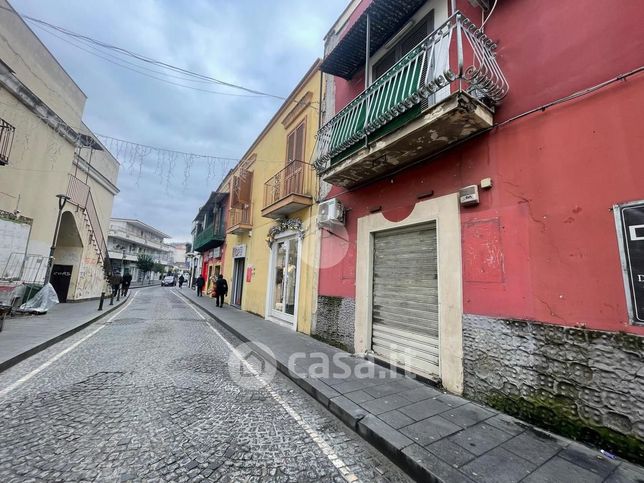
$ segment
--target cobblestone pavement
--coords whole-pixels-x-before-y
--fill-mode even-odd
[[[344,426],[316,402],[278,372],[268,388],[254,389],[243,388],[234,383],[228,372],[229,346],[187,305],[167,287],[141,290],[124,309],[0,374],[0,482],[17,481],[309,481],[410,481],[397,467]],[[240,341],[216,327],[235,347]],[[50,359],[71,348],[52,363]]]

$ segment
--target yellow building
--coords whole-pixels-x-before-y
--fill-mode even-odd
[[[224,259],[224,275],[229,282],[229,301],[232,305],[276,323],[310,335],[317,271],[317,178],[311,162],[315,148],[315,134],[318,130],[320,86],[319,60],[314,63],[246,153],[230,177],[230,205]]]

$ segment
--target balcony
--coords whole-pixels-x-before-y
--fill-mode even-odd
[[[201,231],[196,234],[193,241],[193,250],[195,251],[202,252],[222,245],[225,239],[225,231],[223,226],[220,222],[219,224],[211,223]]]
[[[246,206],[243,208],[230,208],[227,233],[239,235],[248,232],[252,230],[251,215],[251,210],[250,206]]]
[[[288,165],[265,183],[264,192],[264,207],[261,212],[262,216],[275,219],[280,218],[309,206],[313,203],[312,197],[313,183],[314,176],[312,166],[301,161],[291,161]]]
[[[456,143],[464,140],[492,126],[494,108],[508,92],[508,84],[496,61],[495,54],[496,45],[460,12],[456,12],[447,20],[330,120],[318,132],[318,149],[314,165],[324,181],[339,186],[350,187],[397,170],[417,160],[428,157]]]
[[[4,120],[0,118],[0,166],[7,165],[9,161],[9,157],[11,150],[15,131],[15,127],[10,124]]]

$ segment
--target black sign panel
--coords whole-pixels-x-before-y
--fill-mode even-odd
[[[632,204],[619,207],[622,227],[622,234],[624,245],[623,249],[625,256],[626,265],[634,322],[639,323],[644,323],[644,202],[636,204]]]

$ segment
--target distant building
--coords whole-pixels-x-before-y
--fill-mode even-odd
[[[189,270],[189,263],[187,259],[186,242],[174,242],[166,244],[173,249],[173,254],[172,265],[174,269],[181,272]]]
[[[0,284],[42,285],[47,277],[47,268],[50,263],[51,281],[61,302],[99,296],[104,287],[105,273],[110,271],[105,239],[114,197],[118,192],[116,185],[120,165],[82,121],[86,96],[21,18],[6,1],[0,0],[0,134]],[[61,223],[51,261],[49,257],[59,214]],[[60,211],[57,195],[69,197]]]
[[[155,262],[165,266],[164,273],[168,267],[172,267],[174,259],[174,247],[163,243],[164,238],[168,238],[168,235],[136,219],[111,218],[108,236],[108,247],[110,260],[113,271],[123,274],[127,271],[132,274],[134,281],[143,281],[146,274],[137,268],[136,263],[139,255],[148,254]],[[147,274],[150,278],[158,278],[159,272]]]
[[[220,186],[220,190],[211,193],[207,201],[199,210],[193,222],[192,234],[193,238],[192,246],[197,258],[196,265],[198,269],[191,272],[196,278],[200,273],[206,281],[205,292],[209,294],[214,287],[214,282],[217,276],[223,273],[223,267],[226,236],[226,216],[228,204],[229,193]]]

